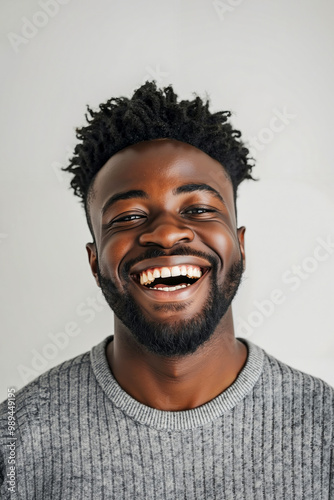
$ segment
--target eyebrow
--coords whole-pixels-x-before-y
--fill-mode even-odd
[[[135,198],[146,199],[148,198],[148,194],[141,190],[131,190],[129,191],[117,193],[111,196],[103,206],[101,212],[103,216],[106,212],[112,205],[121,200],[126,200]]]
[[[129,191],[117,193],[111,196],[104,205],[101,211],[103,216],[109,208],[116,203],[121,200],[125,200],[137,198],[144,199],[148,199],[149,197],[145,191],[141,190],[129,190]],[[216,197],[225,205],[225,202],[221,195],[217,190],[210,186],[202,183],[200,184],[190,183],[192,184],[186,184],[178,187],[173,190],[173,194],[176,195],[184,193],[188,193],[198,191],[204,191],[208,192],[212,194]]]
[[[215,189],[209,185],[201,183],[199,184],[192,183],[190,184],[186,184],[178,187],[173,190],[173,194],[177,194],[188,193],[198,191],[204,191],[208,192],[212,194],[216,197],[225,205],[227,205],[226,204],[223,198],[219,192]]]

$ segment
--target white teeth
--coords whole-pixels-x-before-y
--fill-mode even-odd
[[[161,270],[161,277],[164,278],[169,277],[171,276],[171,272],[168,267],[163,267]]]
[[[154,279],[154,277],[151,271],[148,271],[147,273],[148,279],[151,283]]]
[[[174,276],[179,276],[181,274],[180,269],[178,266],[173,266],[175,267],[172,267],[171,271],[171,275]]]
[[[178,285],[174,287],[154,288],[154,290],[159,290],[167,292],[169,292],[184,288],[188,286],[190,286],[190,284],[186,284],[182,285]]]
[[[181,266],[177,266],[157,268],[146,270],[141,272],[139,277],[141,285],[148,285],[152,283],[155,279],[160,278],[165,278],[181,276],[187,276],[190,278],[199,278],[202,276],[202,272],[199,267],[195,266],[195,267],[188,265],[183,265]]]

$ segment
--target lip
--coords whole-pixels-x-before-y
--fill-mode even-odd
[[[206,270],[211,269],[211,265],[206,259],[189,255],[184,255],[180,256],[164,256],[153,259],[147,259],[140,262],[135,265],[131,268],[129,272],[130,276],[151,268],[170,267],[184,265],[195,265]],[[161,292],[165,294],[176,292]]]

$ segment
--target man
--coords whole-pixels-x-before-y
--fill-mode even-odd
[[[238,131],[233,130],[228,121],[229,112],[210,113],[208,105],[199,98],[179,102],[171,87],[159,91],[154,83],[146,83],[130,98],[111,99],[96,112],[89,109],[88,125],[78,130],[79,143],[67,170],[74,175],[71,185],[83,201],[93,240],[87,247],[91,270],[115,316],[114,333],[91,351],[48,371],[18,393],[16,399],[16,485],[19,498],[54,499],[317,499],[334,498],[333,471],[333,390],[323,382],[286,366],[249,341],[235,338],[231,304],[240,283],[245,264],[244,227],[237,228],[236,201],[237,187],[244,179],[251,178],[251,163]],[[7,407],[7,402],[2,405],[2,498],[8,498]]]

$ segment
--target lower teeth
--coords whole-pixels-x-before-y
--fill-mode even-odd
[[[190,284],[185,284],[187,285],[180,285],[173,287],[169,287],[159,288],[157,287],[153,289],[155,290],[159,290],[167,292],[169,292],[184,288],[190,286]]]

